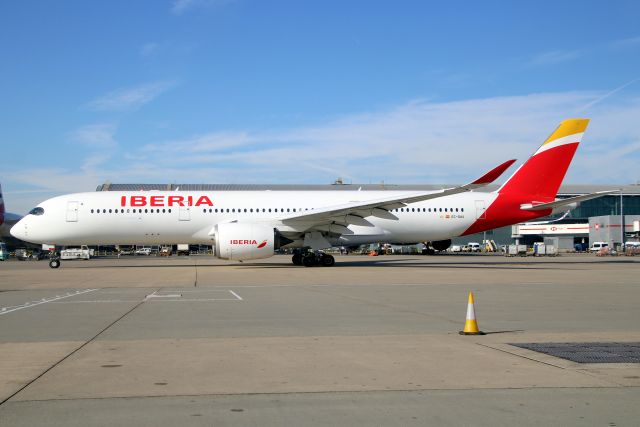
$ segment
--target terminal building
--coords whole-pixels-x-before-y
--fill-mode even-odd
[[[562,237],[567,248],[568,244],[585,246],[594,241],[606,241],[612,247],[619,245],[623,238],[622,230],[624,225],[624,240],[638,241],[638,230],[634,229],[640,219],[640,184],[632,185],[562,185],[558,193],[558,198],[566,198],[599,191],[612,190],[620,190],[620,192],[583,202],[567,214],[540,219],[534,223],[500,228],[482,233],[454,239],[454,244],[465,244],[469,242],[482,242],[489,239],[500,245],[512,244],[516,238],[523,244],[531,245],[535,242],[541,241],[546,237]],[[359,184],[345,184],[339,180],[332,185],[303,185],[287,184],[271,185],[249,184],[121,184],[105,183],[97,187],[96,191],[260,191],[370,191],[374,190],[431,191],[453,186],[451,185],[419,185]],[[499,186],[487,186],[484,191],[495,191]],[[621,224],[621,214],[625,216]]]

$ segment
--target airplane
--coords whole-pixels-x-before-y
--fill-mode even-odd
[[[132,243],[154,245],[174,242],[214,245],[217,258],[240,261],[269,258],[280,248],[295,248],[292,264],[332,266],[336,262],[333,256],[323,253],[322,249],[380,242],[402,244],[429,242],[437,250],[447,249],[453,237],[467,235],[543,217],[574,208],[580,203],[612,192],[605,191],[557,200],[557,192],[587,127],[589,119],[570,119],[562,122],[540,147],[498,190],[491,192],[475,191],[497,179],[515,160],[504,162],[479,178],[465,185],[433,191],[222,191],[210,192],[204,191],[86,192],[55,197],[41,203],[11,229],[11,235],[26,241],[59,245],[97,244],[103,245]],[[60,264],[59,260],[51,259],[50,266],[56,269]]]

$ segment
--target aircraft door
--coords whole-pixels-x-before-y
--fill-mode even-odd
[[[190,207],[188,206],[180,206],[179,209],[179,220],[182,221],[190,221]]]
[[[66,221],[69,222],[77,222],[78,220],[78,208],[79,202],[75,201],[69,201],[68,203],[67,201]]]
[[[475,201],[476,215],[476,219],[485,219],[486,217],[486,210],[485,201],[483,200],[477,200]]]

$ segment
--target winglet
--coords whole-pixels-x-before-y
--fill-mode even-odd
[[[517,159],[513,159],[505,162],[488,172],[481,177],[471,183],[471,185],[476,185],[480,186],[489,184],[494,181],[506,171]]]

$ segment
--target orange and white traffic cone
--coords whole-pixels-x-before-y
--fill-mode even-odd
[[[475,315],[474,300],[473,293],[469,292],[467,312],[465,325],[463,331],[459,331],[461,335],[484,335],[484,333],[479,330]]]

